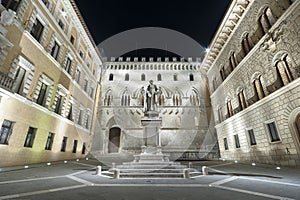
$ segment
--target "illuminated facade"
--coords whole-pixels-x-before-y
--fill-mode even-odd
[[[90,149],[93,132],[94,107],[97,95],[101,61],[95,45],[74,2],[73,1],[49,0],[2,0],[0,7],[1,11],[0,38],[0,124],[1,128],[0,137],[0,151],[1,157],[0,166],[17,165],[22,164],[55,161],[59,160],[81,158],[86,156]]]
[[[300,165],[300,91],[299,87],[300,83],[300,29],[299,0],[237,0],[232,3],[215,37],[210,46],[210,51],[206,56],[201,67],[207,69],[211,97],[221,155],[224,159],[248,161],[291,166]]]
[[[141,148],[144,144],[143,133],[143,127],[140,120],[144,118],[145,91],[151,79],[159,90],[156,101],[158,105],[159,116],[162,120],[162,125],[159,131],[162,151],[169,154],[172,159],[198,159],[217,156],[213,150],[216,143],[213,126],[209,129],[209,124],[212,123],[207,113],[207,108],[211,105],[206,94],[207,88],[205,83],[206,79],[199,71],[201,59],[194,60],[190,59],[186,60],[179,60],[175,58],[158,58],[154,60],[153,58],[129,58],[123,59],[122,57],[105,62],[105,66],[102,74],[101,83],[101,94],[98,104],[98,113],[97,118],[99,122],[99,127],[95,133],[94,146],[94,150],[99,152],[95,156],[110,155],[120,156],[141,153]]]

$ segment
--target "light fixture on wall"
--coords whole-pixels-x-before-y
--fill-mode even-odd
[[[62,8],[61,12],[62,16],[66,18],[67,16],[67,12]]]

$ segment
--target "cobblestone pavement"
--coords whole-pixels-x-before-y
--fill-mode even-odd
[[[189,179],[113,179],[102,176],[96,175],[95,169],[97,165],[101,165],[98,160],[90,159],[86,160],[36,164],[35,165],[5,168],[0,168],[0,200],[9,199],[35,200],[54,199],[74,200],[78,199],[89,200],[112,200],[116,199],[125,200],[170,200],[213,199],[252,199],[300,199],[300,169],[281,167],[280,169],[275,166],[257,164],[254,166],[251,164],[220,161],[190,162],[191,167],[195,168],[200,170],[202,166],[209,166],[209,176],[200,176]],[[109,167],[103,166],[104,170]]]

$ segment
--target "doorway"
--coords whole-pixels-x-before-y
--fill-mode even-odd
[[[109,129],[109,140],[108,149],[108,153],[119,153],[120,141],[121,129],[117,127],[116,127]]]

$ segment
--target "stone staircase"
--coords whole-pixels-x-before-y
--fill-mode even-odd
[[[130,162],[125,162],[121,165],[114,166],[107,171],[101,173],[114,178],[186,178],[201,175],[201,173],[195,169],[191,169],[184,165],[182,165],[178,162],[174,162],[170,161],[168,155],[162,153],[159,149],[148,148],[142,153],[133,157],[135,157],[134,161]]]

